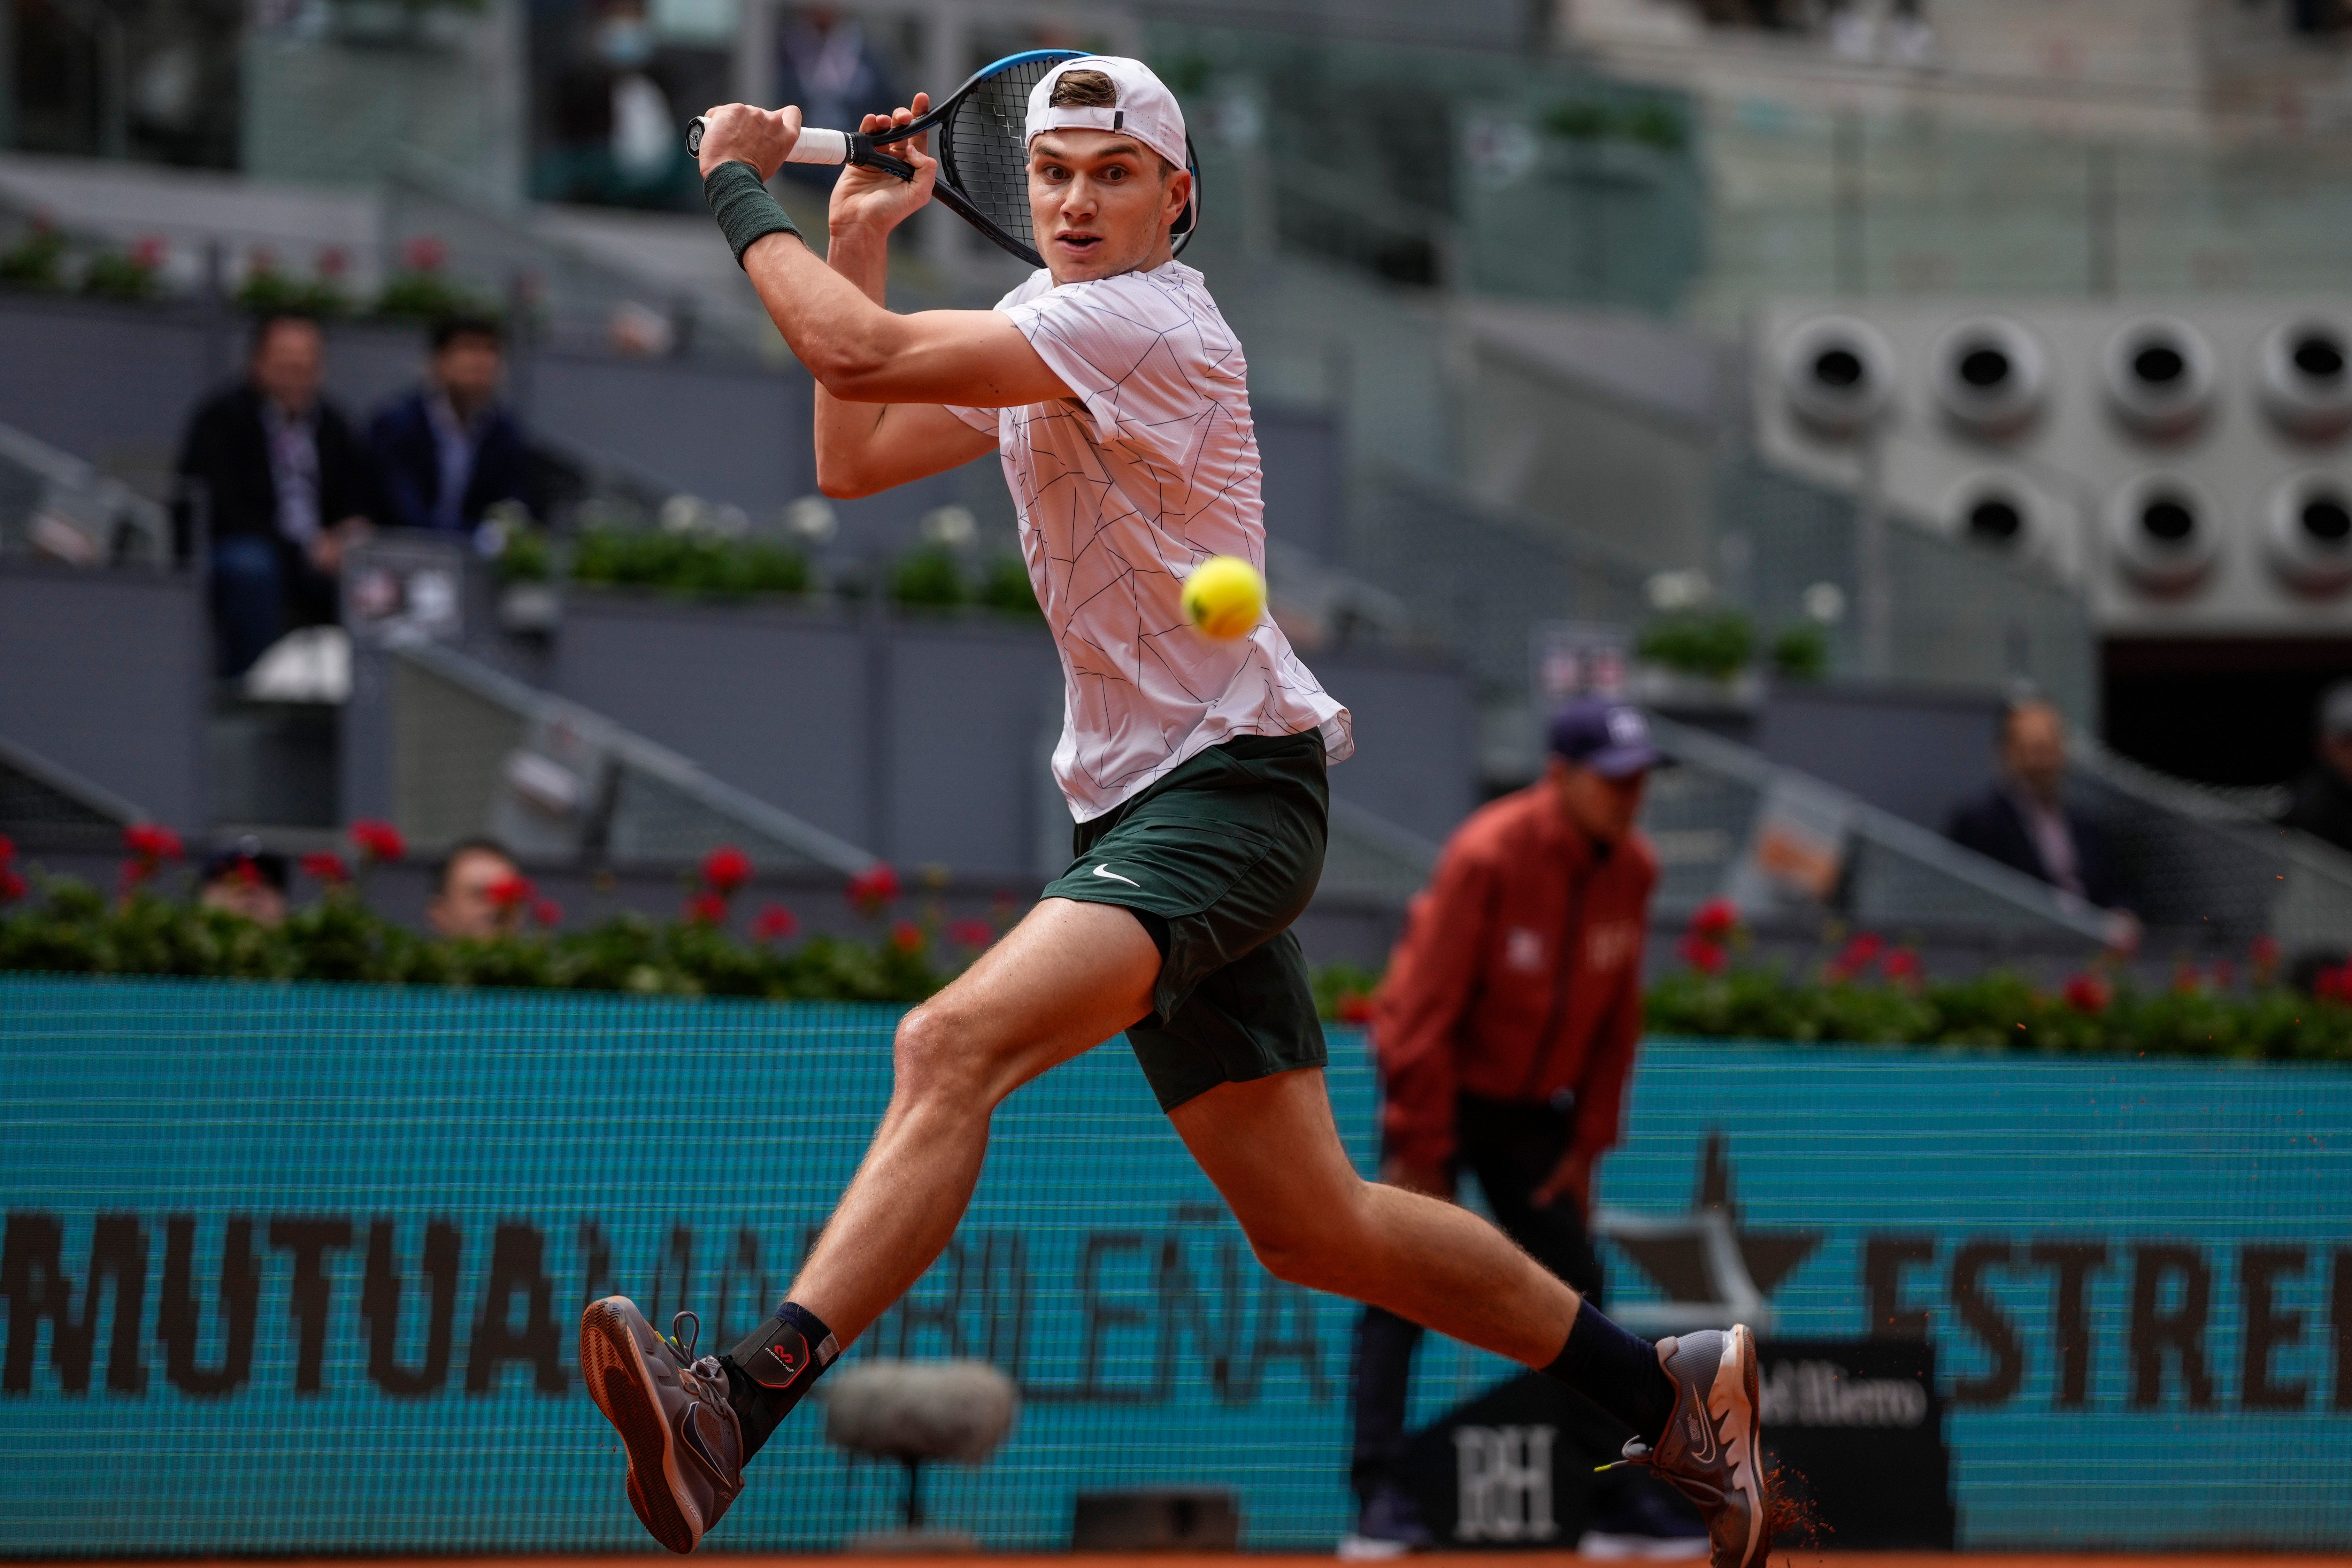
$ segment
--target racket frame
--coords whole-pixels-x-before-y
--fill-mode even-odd
[[[879,149],[899,144],[943,125],[971,95],[984,83],[1014,66],[1039,58],[1058,61],[1084,58],[1085,50],[1036,49],[1004,57],[979,69],[945,100],[881,142],[865,132],[804,127],[785,162],[830,166],[846,164],[877,169],[909,183],[917,174],[913,163]],[[1045,266],[1041,255],[980,212],[969,198],[947,178],[935,179],[932,196],[1000,247],[1033,268]],[[1189,210],[1172,235],[1171,254],[1181,254],[1198,227],[1201,197],[1198,160],[1188,132],[1186,168],[1194,182]],[[689,121],[686,139],[688,156],[698,156],[708,123],[698,115]],[[939,161],[943,175],[950,171],[951,163],[943,145]]]

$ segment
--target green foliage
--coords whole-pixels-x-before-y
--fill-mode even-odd
[[[1669,153],[1681,153],[1689,143],[1689,128],[1683,115],[1672,106],[1656,100],[1618,105],[1599,98],[1575,98],[1556,102],[1543,116],[1541,126],[1550,135],[1575,142],[1623,141]]]
[[[2051,1054],[2352,1062],[2352,1005],[2264,983],[2241,988],[2200,983],[2155,992],[2111,985],[2098,975],[2082,975],[2053,991],[2013,971],[1997,970],[1961,981],[1841,978],[1833,965],[1818,980],[1802,979],[1777,967],[1737,966],[1712,974],[1690,968],[1661,978],[1647,993],[1643,1017],[1649,1036],[1752,1042],[1959,1047]],[[1340,963],[1317,970],[1313,985],[1320,1015],[1328,1022],[1361,1022],[1366,1015],[1357,1003],[1376,989],[1379,974]]]
[[[952,551],[941,546],[925,546],[900,558],[893,568],[890,584],[891,599],[903,605],[935,608],[950,608],[966,603],[971,598],[958,557]]]
[[[2149,992],[2079,980],[2066,992],[2046,991],[2015,972],[1995,971],[1964,981],[1806,983],[1776,970],[1749,967],[1711,976],[1687,971],[1663,979],[1648,994],[1644,1019],[1652,1035],[1754,1040],[1967,1047],[2049,1053],[2352,1061],[2352,1006],[2271,985],[2242,992],[2201,986]]]
[[[37,222],[15,244],[0,253],[0,284],[25,289],[51,289],[64,287],[63,263],[68,244],[62,233],[47,224]]]
[[[256,266],[247,275],[232,300],[236,307],[254,315],[285,313],[328,319],[349,314],[352,305],[350,299],[334,280],[322,277],[307,279],[295,279],[266,266]]]
[[[396,984],[897,1003],[921,1001],[943,984],[927,931],[908,921],[871,942],[818,935],[790,948],[743,942],[719,925],[683,920],[660,925],[636,914],[623,914],[584,930],[551,934],[524,931],[485,940],[427,940],[377,915],[347,888],[332,889],[273,930],[224,911],[201,909],[142,888],[113,902],[77,880],[52,878],[32,903],[0,913],[0,971]]]
[[[1778,674],[1794,680],[1821,680],[1828,672],[1830,651],[1829,638],[1823,628],[1812,623],[1800,623],[1785,628],[1775,637],[1770,652],[1773,668]]]
[[[501,583],[546,582],[551,577],[554,569],[551,542],[546,531],[526,525],[506,532],[494,563],[495,574]]]
[[[1727,679],[1749,665],[1755,656],[1756,630],[1746,616],[1734,608],[1677,612],[1657,617],[1643,627],[1636,645],[1636,655],[1648,662],[1672,669],[1717,679]]]
[[[411,267],[397,273],[388,281],[373,306],[373,314],[381,319],[430,322],[454,315],[495,317],[496,312],[474,293],[450,281],[436,268]]]
[[[1030,619],[1042,619],[1042,613],[1024,562],[1014,554],[997,554],[987,562],[977,600],[986,607],[1010,616]]]
[[[790,545],[772,540],[730,540],[708,533],[593,526],[581,533],[572,561],[571,575],[578,582],[662,589],[681,595],[732,596],[804,594],[810,585],[807,559]]]
[[[157,287],[157,268],[152,262],[131,253],[105,252],[93,258],[82,275],[81,292],[93,297],[129,300],[145,300],[153,296]]]

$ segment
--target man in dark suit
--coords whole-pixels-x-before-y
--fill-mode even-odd
[[[1955,809],[1946,833],[1954,841],[2103,909],[2122,909],[2128,903],[2120,874],[2105,839],[2095,824],[2062,800],[2066,764],[2064,720],[2046,702],[2024,702],[2012,705],[2003,714],[1997,744],[2001,778],[1990,791]]]
[[[256,324],[247,379],[201,405],[191,421],[178,463],[183,500],[178,520],[182,553],[192,552],[200,518],[211,569],[217,674],[240,675],[283,633],[297,626],[333,623],[338,613],[336,578],[343,549],[365,535],[375,506],[370,458],[338,409],[320,395],[324,343],[318,323],[302,316],[273,315]]]
[[[2315,836],[2343,849],[2352,850],[2352,680],[2333,686],[2323,697],[2318,717],[2315,766],[2294,783],[2291,803],[2281,819],[2284,825]]]
[[[502,341],[498,324],[483,318],[459,317],[444,320],[433,329],[428,374],[423,385],[381,408],[371,424],[370,439],[380,471],[384,498],[383,522],[404,528],[466,534],[479,525],[488,508],[500,501],[516,500],[535,513],[540,510],[531,455],[514,419],[496,402],[503,374]]]

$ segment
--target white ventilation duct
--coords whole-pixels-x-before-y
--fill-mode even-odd
[[[1958,322],[1942,334],[1931,354],[1931,378],[1937,404],[1949,419],[1970,433],[1993,439],[2011,435],[2032,424],[2046,401],[2050,382],[2049,362],[2038,339],[2019,323],[2002,317],[1979,317]]]
[[[1799,420],[1818,433],[1843,438],[1859,434],[1882,418],[1891,406],[1895,363],[1893,348],[1879,329],[1859,319],[1841,315],[1813,318],[1792,331],[1782,343],[1780,365],[1780,388]]]
[[[2290,477],[2273,489],[2264,507],[2263,539],[2265,554],[2273,572],[2290,588],[2306,595],[2333,595],[2352,584],[2352,486],[2333,473],[2305,472]]]
[[[2352,335],[2341,323],[2323,318],[2305,317],[2279,324],[2263,337],[2257,354],[2258,395],[2264,410],[2280,429],[2296,439],[2314,442],[2332,440],[2352,426]]]
[[[2179,595],[2195,588],[2210,569],[2221,547],[2217,512],[2210,495],[2197,484],[2172,473],[2146,473],[2117,489],[2109,500],[2106,517],[2107,538],[2122,574],[2144,591],[2162,595]]]
[[[1962,542],[2014,562],[2038,560],[2049,547],[2054,530],[2052,503],[2044,493],[2018,474],[1990,469],[1965,478],[1947,492],[1939,510],[1948,532]]]
[[[2102,370],[2111,407],[2126,426],[2145,439],[2172,441],[2192,433],[2208,416],[2214,398],[2214,355],[2205,338],[2189,323],[2171,317],[2146,316],[2126,322],[2108,340]]]

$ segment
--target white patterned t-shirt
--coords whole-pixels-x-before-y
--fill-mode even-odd
[[[1242,638],[1213,640],[1192,627],[1179,604],[1183,577],[1210,555],[1236,555],[1265,570],[1260,474],[1242,351],[1195,270],[1172,261],[1152,270],[1055,287],[1044,268],[998,303],[1076,398],[1000,409],[951,408],[970,426],[997,433],[1028,572],[1059,648],[1066,677],[1066,721],[1052,767],[1078,822],[1111,810],[1202,750],[1238,736],[1320,731],[1329,762],[1353,752],[1349,713],[1322,690],[1269,616]]]

